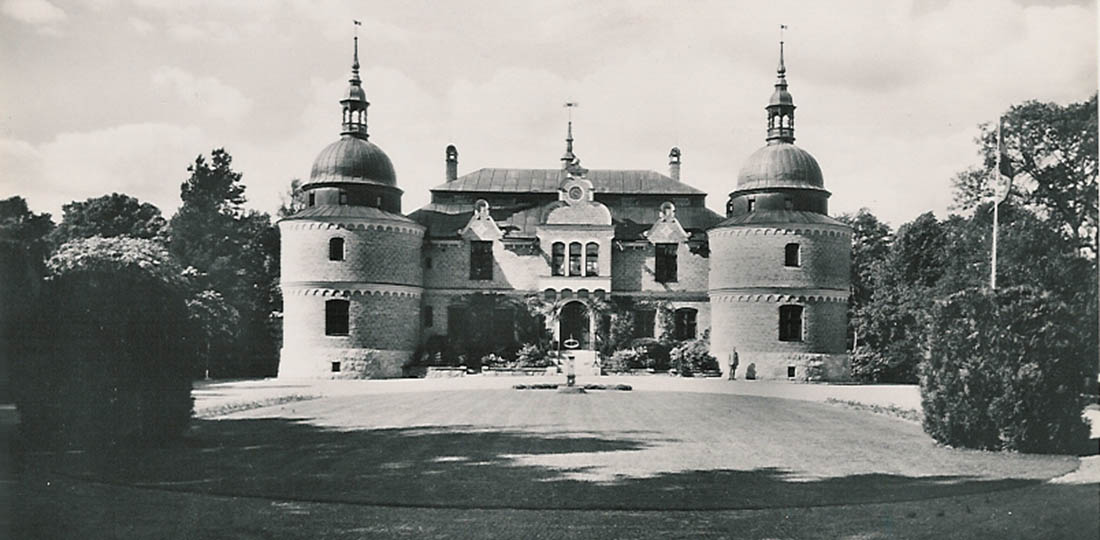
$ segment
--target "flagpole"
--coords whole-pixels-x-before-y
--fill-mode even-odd
[[[992,248],[991,263],[991,275],[990,279],[991,289],[995,291],[997,286],[997,258],[998,244],[999,198],[997,192],[1000,182],[1001,166],[1001,119],[998,117],[996,156],[994,191],[993,204],[994,202],[993,215]]]

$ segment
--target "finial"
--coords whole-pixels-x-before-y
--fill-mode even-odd
[[[572,165],[579,165],[579,161],[573,152],[572,119],[572,109],[580,105],[577,102],[567,101],[563,106],[569,110],[568,117],[566,144],[566,150],[561,159],[564,168],[568,168]]]
[[[779,62],[777,72],[781,77],[785,74],[784,53],[784,31],[788,27],[784,24],[780,24],[780,47]]]
[[[353,71],[358,72],[360,66],[358,58],[358,29],[361,25],[361,21],[357,20],[353,20],[354,30],[354,46],[353,63],[352,67]]]

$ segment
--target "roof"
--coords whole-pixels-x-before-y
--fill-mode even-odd
[[[525,169],[483,168],[462,176],[455,180],[435,187],[431,191],[472,192],[537,193],[552,193],[557,191],[564,177],[565,171],[558,169]],[[585,177],[594,184],[595,192],[613,194],[657,194],[680,195],[706,195],[705,192],[654,171],[646,170],[626,170],[594,169],[588,171]]]
[[[375,207],[344,205],[319,205],[301,210],[290,216],[284,218],[280,221],[304,219],[324,219],[328,218],[339,219],[368,219],[397,221],[411,224],[416,222],[408,217],[398,214],[387,212]]]
[[[819,165],[810,153],[793,144],[783,142],[775,144],[770,144],[759,149],[747,158],[738,175],[737,191],[756,189],[783,188],[824,189],[823,176]]]
[[[714,228],[737,226],[772,225],[799,224],[835,225],[849,227],[845,224],[824,214],[806,211],[784,210],[766,210],[748,213],[728,218],[714,226]]]
[[[538,226],[543,223],[546,213],[559,206],[559,201],[541,204],[529,203],[490,208],[490,214],[507,238],[535,238]],[[410,217],[428,228],[428,236],[438,238],[457,238],[457,231],[467,225],[473,214],[473,203],[432,203],[412,213]],[[642,233],[650,229],[660,215],[660,207],[640,206],[624,207],[617,205],[607,206],[612,215],[612,223],[615,228],[615,238],[619,240],[633,240],[642,239]],[[703,231],[722,220],[721,216],[705,207],[685,207],[676,209],[676,217],[686,231]]]
[[[309,183],[339,182],[346,183],[363,183],[396,186],[396,181],[393,166],[388,156],[375,144],[365,139],[350,135],[345,135],[321,151],[313,163]]]

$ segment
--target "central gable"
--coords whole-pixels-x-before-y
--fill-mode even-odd
[[[561,169],[522,169],[482,168],[435,187],[432,192],[486,192],[509,193],[556,193],[568,173]],[[640,170],[590,169],[585,175],[598,193],[621,194],[705,195],[705,192],[654,171]]]

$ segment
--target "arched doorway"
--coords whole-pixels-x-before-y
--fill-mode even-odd
[[[562,344],[562,348],[568,348],[564,345],[568,340],[573,339],[577,341],[580,349],[588,350],[592,349],[591,336],[591,325],[587,307],[580,301],[573,301],[564,305],[561,310],[559,320],[559,339]]]

